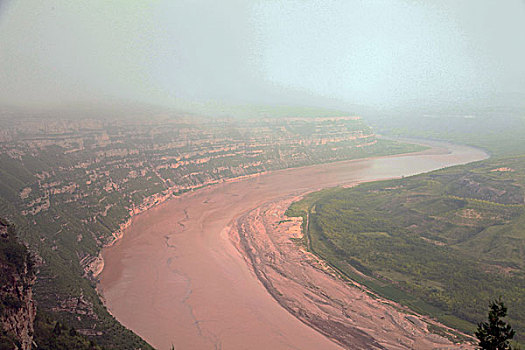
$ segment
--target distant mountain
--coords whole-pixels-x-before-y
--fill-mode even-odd
[[[378,133],[391,136],[433,139],[450,141],[458,143],[467,144],[482,148],[494,156],[525,154],[525,108],[496,106],[483,108],[453,107],[433,109],[416,107],[379,113],[367,113],[367,120]]]

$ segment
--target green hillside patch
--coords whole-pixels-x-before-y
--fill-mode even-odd
[[[308,217],[306,240],[310,249],[346,276],[367,286],[379,295],[401,302],[416,311],[431,315],[448,325],[472,333],[477,323],[485,318],[486,306],[491,299],[502,296],[509,308],[509,321],[517,331],[519,342],[525,341],[525,156],[489,160],[401,179],[368,183],[352,188],[337,188],[314,193],[291,206],[286,214]]]

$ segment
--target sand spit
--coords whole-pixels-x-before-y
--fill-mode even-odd
[[[301,220],[291,220],[283,214],[294,199],[287,199],[270,202],[240,217],[231,233],[234,240],[240,238],[238,246],[258,278],[273,297],[287,310],[303,322],[345,347],[351,349],[473,349],[472,344],[461,344],[452,342],[448,339],[429,332],[427,327],[429,323],[437,325],[437,323],[420,316],[408,313],[402,306],[387,300],[371,296],[371,292],[359,284],[344,282],[337,273],[314,255],[304,250],[294,239],[302,238]]]
[[[441,148],[417,154],[342,162],[278,171],[238,181],[224,182],[173,198],[134,217],[119,240],[103,250],[104,268],[100,276],[100,290],[111,313],[126,326],[136,332],[158,349],[169,349],[172,345],[177,349],[341,349],[345,341],[336,337],[337,343],[327,336],[335,336],[322,328],[325,318],[334,313],[335,307],[325,303],[328,299],[352,301],[340,295],[346,291],[334,281],[333,290],[340,294],[320,297],[311,291],[316,282],[308,276],[311,286],[295,286],[287,288],[274,276],[279,270],[286,276],[295,276],[290,270],[300,272],[305,261],[291,259],[283,267],[287,271],[264,267],[265,272],[275,288],[291,295],[283,295],[292,307],[305,305],[314,309],[304,309],[310,314],[319,318],[309,323],[295,316],[299,311],[292,313],[275,300],[257,276],[253,264],[239,247],[240,240],[234,236],[239,224],[252,225],[246,216],[254,210],[277,200],[290,200],[311,191],[326,187],[415,174],[450,165],[485,159],[487,154],[469,147],[440,144]],[[359,314],[361,305],[371,304],[357,320],[374,319],[375,310],[388,316],[384,303],[362,297],[363,301],[348,304],[345,311],[354,317]],[[381,335],[386,330],[368,330],[366,325],[353,328],[353,337],[363,343],[386,347],[386,338]],[[397,331],[402,341],[409,343],[425,330],[411,325],[416,333],[411,339],[407,331]],[[330,282],[323,272],[320,276]],[[259,256],[266,256],[259,248]],[[428,333],[422,339],[430,339]]]

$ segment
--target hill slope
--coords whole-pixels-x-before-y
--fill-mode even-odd
[[[308,215],[308,243],[313,251],[348,276],[361,282],[382,295],[409,305],[415,310],[435,316],[442,321],[461,330],[472,331],[476,323],[485,318],[486,308],[489,300],[501,295],[508,306],[511,324],[517,329],[520,341],[524,341],[525,329],[525,156],[510,158],[494,159],[446,169],[403,179],[370,183],[347,189],[331,189],[312,194],[289,208],[288,215]]]
[[[30,350],[35,348],[44,350],[50,349],[102,350],[97,345],[80,334],[74,329],[58,322],[48,315],[38,312],[33,296],[32,290],[35,280],[35,263],[26,247],[17,241],[15,228],[0,217],[0,335],[0,349],[9,349]]]

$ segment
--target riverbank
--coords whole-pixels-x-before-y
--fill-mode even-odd
[[[284,215],[290,204],[300,198],[293,198],[270,202],[240,217],[232,231],[232,238],[239,237],[239,249],[259,280],[280,305],[303,322],[346,348],[389,349],[473,349],[474,345],[460,342],[467,337],[458,337],[456,332],[428,318],[415,314],[399,304],[379,297],[358,283],[341,278],[340,274],[321,259],[304,249],[302,242],[302,218],[290,218]],[[428,330],[439,328],[446,336],[440,336]]]
[[[441,148],[416,154],[348,161],[278,171],[241,181],[219,184],[177,197],[134,217],[121,239],[103,251],[105,265],[100,277],[100,290],[104,297],[108,308],[117,319],[159,349],[168,349],[172,344],[179,348],[240,348],[265,349],[271,347],[282,349],[336,349],[341,347],[304,324],[277,303],[260,282],[230,238],[230,229],[242,215],[276,198],[289,199],[320,188],[415,174],[443,167],[482,159],[487,156],[484,152],[465,146],[441,144]]]

